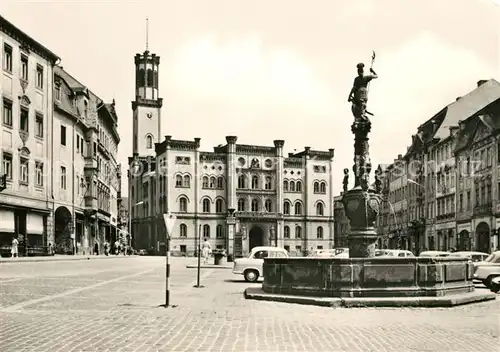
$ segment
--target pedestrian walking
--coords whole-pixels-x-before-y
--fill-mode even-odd
[[[12,238],[11,249],[11,257],[18,257],[18,250],[19,242],[16,237],[13,236]]]
[[[210,256],[211,250],[211,246],[207,238],[206,237],[202,245],[202,252],[204,260],[204,264],[208,264],[209,254]]]
[[[120,245],[118,240],[117,239],[114,243],[114,254],[117,255],[119,254],[120,250]]]
[[[109,243],[106,241],[104,244],[104,253],[107,257],[109,253]]]
[[[95,255],[99,255],[99,246],[97,242],[96,242],[94,246],[94,253]]]

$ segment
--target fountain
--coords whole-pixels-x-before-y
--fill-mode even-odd
[[[245,298],[252,299],[330,306],[352,307],[377,306],[409,306],[444,307],[495,299],[495,295],[489,292],[475,290],[473,282],[473,264],[465,258],[422,258],[374,257],[376,242],[378,237],[374,226],[382,199],[380,193],[380,180],[376,180],[374,189],[369,186],[370,164],[368,135],[371,130],[371,122],[367,115],[374,115],[366,110],[369,81],[379,78],[371,66],[369,75],[364,74],[364,64],[357,64],[358,73],[348,99],[352,104],[354,119],[351,129],[354,136],[354,187],[348,191],[349,169],[344,170],[344,191],[342,200],[346,214],[350,222],[350,231],[348,238],[350,258],[266,258],[263,267],[263,287],[250,287],[245,290]]]

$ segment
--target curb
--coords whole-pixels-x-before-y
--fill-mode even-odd
[[[201,265],[200,268],[209,269],[232,269],[233,267],[229,265],[220,265],[204,264],[206,265]],[[198,265],[186,265],[186,268],[193,269],[197,269],[198,267]]]
[[[392,307],[408,307],[431,308],[446,308],[468,304],[488,301],[496,299],[496,294],[489,292],[485,293],[476,291],[462,294],[438,297],[382,297],[352,298],[314,297],[266,293],[259,287],[250,287],[244,290],[244,299],[249,299],[266,301],[298,304],[337,308],[364,308],[377,307],[381,308]]]
[[[44,262],[55,262],[72,261],[95,260],[107,260],[121,258],[127,258],[138,257],[136,256],[118,256],[112,255],[114,256],[87,256],[65,257],[50,257],[50,259],[42,259],[48,257],[34,257],[25,259],[3,258],[0,259],[0,264],[19,264],[23,263]]]

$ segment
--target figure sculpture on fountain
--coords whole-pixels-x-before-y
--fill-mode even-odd
[[[354,79],[354,83],[349,95],[348,101],[352,103],[351,111],[354,117],[354,121],[351,128],[355,138],[354,147],[354,163],[353,167],[355,183],[354,181],[354,188],[344,193],[343,198],[344,208],[350,223],[349,244],[350,257],[359,257],[364,258],[374,256],[377,235],[374,225],[379,212],[379,207],[381,199],[379,194],[375,190],[370,188],[369,181],[369,176],[372,168],[370,159],[369,150],[368,135],[371,130],[371,123],[367,116],[372,114],[366,110],[368,98],[368,89],[370,81],[379,78],[371,66],[370,69],[371,75],[364,75],[364,63],[357,64],[358,76]],[[372,60],[372,67],[375,57],[375,53],[373,53]]]

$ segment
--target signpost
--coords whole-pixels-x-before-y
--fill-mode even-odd
[[[200,288],[202,287],[200,283],[201,263],[201,229],[202,227],[200,223],[198,231],[198,240],[197,257],[198,261],[197,268],[197,285],[196,285],[193,287]]]
[[[169,262],[170,250],[170,239],[176,219],[176,215],[169,213],[163,214],[166,231],[165,244],[166,250],[166,275],[165,304],[165,308],[169,307],[170,294],[169,291],[170,264]]]

